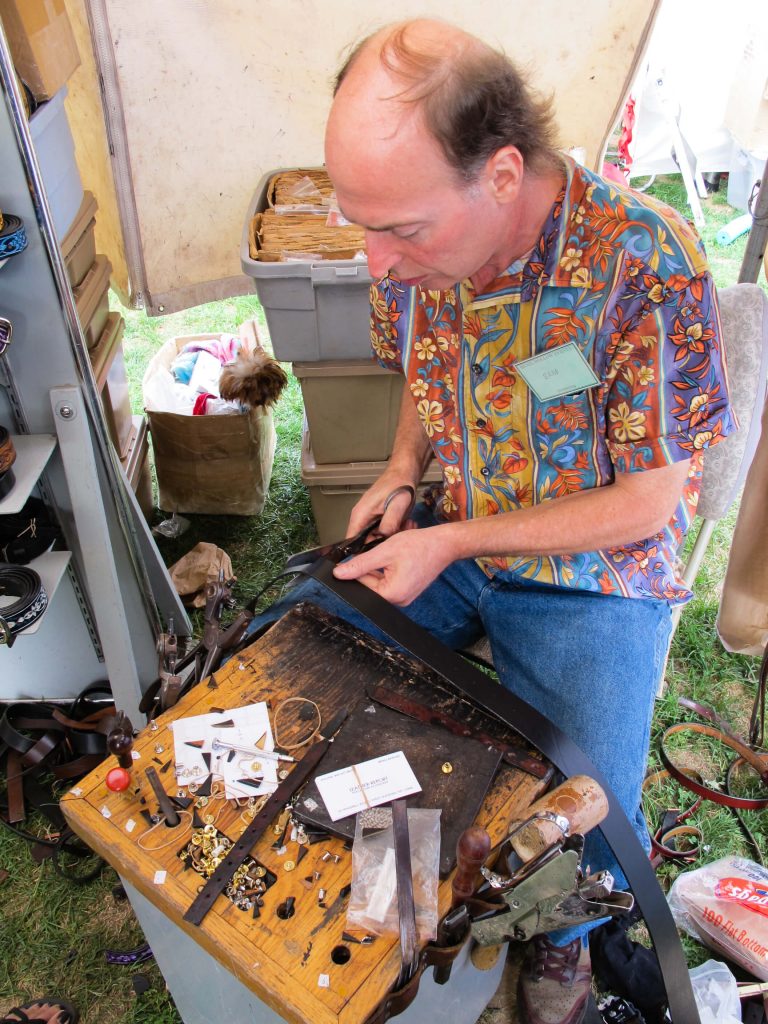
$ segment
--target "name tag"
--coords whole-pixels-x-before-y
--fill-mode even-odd
[[[571,342],[515,363],[514,367],[541,402],[582,391],[596,386],[601,383],[575,342]]]

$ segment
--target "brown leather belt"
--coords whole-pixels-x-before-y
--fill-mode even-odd
[[[759,752],[733,732],[725,721],[711,709],[686,698],[680,698],[679,703],[712,724],[689,722],[673,725],[666,730],[661,738],[660,749],[661,760],[670,775],[686,788],[700,796],[721,805],[738,810],[762,810],[768,807],[768,796],[752,798],[734,796],[729,792],[708,786],[674,763],[667,747],[667,742],[671,736],[689,733],[707,736],[714,739],[733,750],[738,756],[729,768],[729,775],[738,765],[746,764],[753,768],[768,790],[768,752]]]

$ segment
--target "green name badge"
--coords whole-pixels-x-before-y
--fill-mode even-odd
[[[575,342],[569,342],[554,349],[548,350],[529,358],[515,363],[514,368],[520,374],[539,400],[544,401],[576,393],[600,384],[600,380],[582,354]]]

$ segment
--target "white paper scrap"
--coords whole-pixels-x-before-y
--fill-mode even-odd
[[[129,818],[125,823],[125,829],[129,834],[133,832],[136,826],[135,820]]]
[[[402,750],[388,754],[317,777],[316,784],[333,822],[370,807],[377,806],[422,790]]]
[[[155,885],[161,885],[165,882],[167,874],[166,870],[159,870],[155,872],[153,881]]]
[[[111,819],[112,813],[108,807],[105,805],[101,807],[101,812],[102,816],[106,819]]]
[[[330,979],[329,975],[325,974],[320,974],[318,978],[318,986],[322,988],[330,988]]]

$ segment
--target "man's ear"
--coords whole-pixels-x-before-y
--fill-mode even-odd
[[[497,150],[487,161],[485,170],[487,183],[492,195],[499,204],[506,204],[516,199],[522,185],[524,170],[524,163],[522,155],[517,147],[509,145]]]

